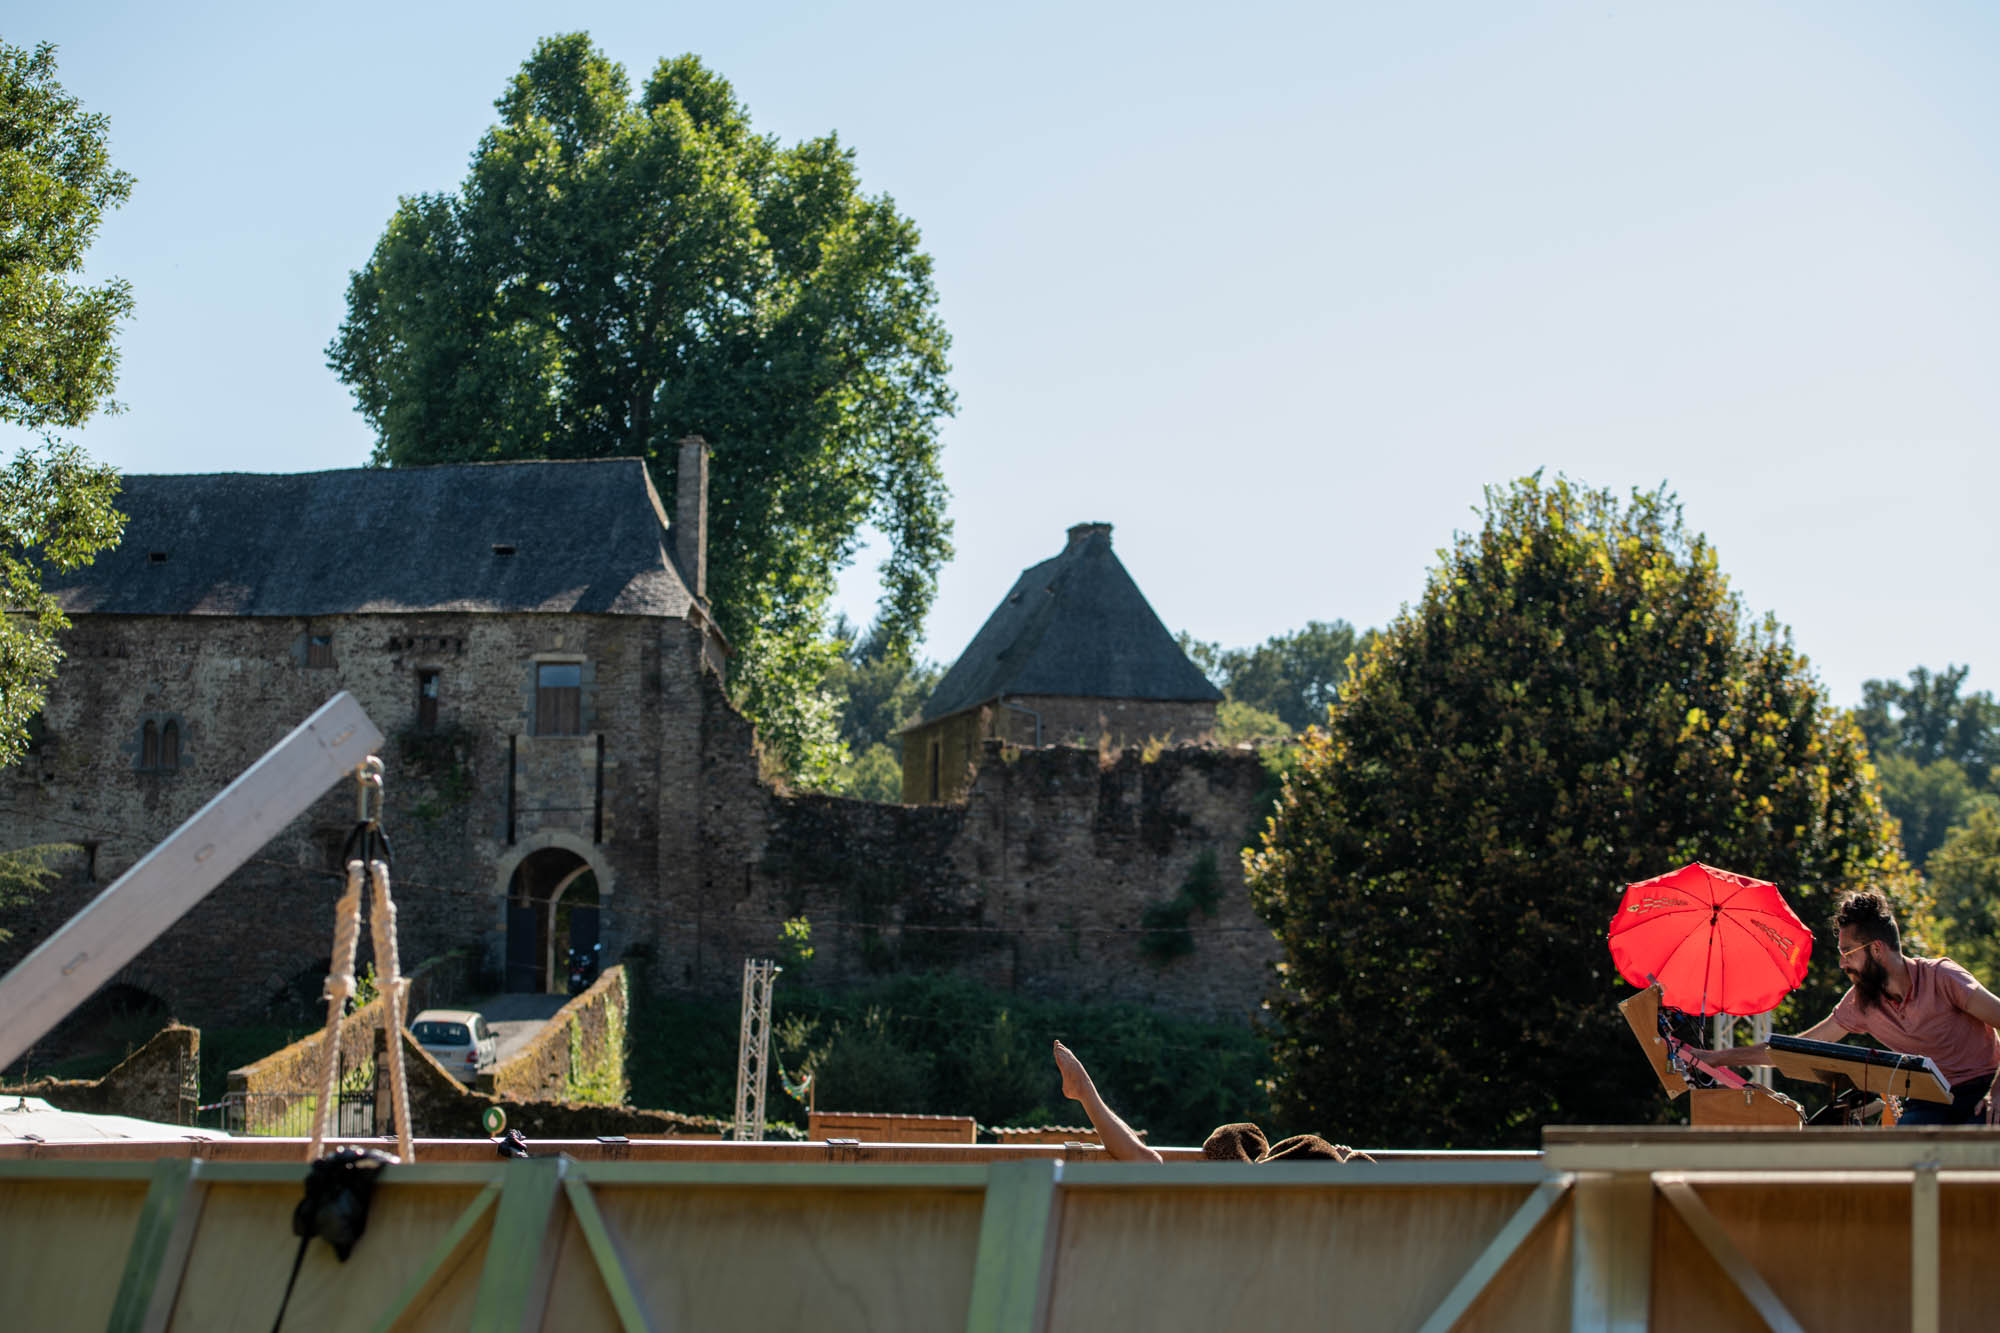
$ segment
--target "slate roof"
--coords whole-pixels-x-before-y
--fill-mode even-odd
[[[1062,554],[1026,569],[945,676],[919,714],[926,722],[977,706],[1004,694],[1182,701],[1219,701],[1222,694],[1183,653],[1112,550],[1109,524],[1078,524]]]
[[[127,475],[116,505],[129,517],[121,544],[74,573],[50,573],[44,584],[72,614],[280,616],[441,611],[588,612],[686,617],[693,601],[672,560],[667,518],[641,459],[477,464],[279,474]]]

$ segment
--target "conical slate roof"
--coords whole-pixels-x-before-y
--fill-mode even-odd
[[[693,599],[672,561],[668,523],[641,459],[502,463],[275,474],[127,475],[116,503],[129,519],[121,544],[79,570],[45,575],[45,586],[71,614],[279,616],[438,611],[589,612],[687,617]]]
[[[1112,550],[1109,523],[1075,525],[1062,554],[1026,569],[942,680],[919,714],[926,722],[983,704],[1003,694],[1184,701],[1218,701],[1222,695],[1180,649]]]

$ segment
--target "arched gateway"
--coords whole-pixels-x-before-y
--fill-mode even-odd
[[[548,845],[524,847],[511,866],[504,865],[506,950],[505,988],[510,992],[562,993],[581,989],[595,979],[601,964],[600,908],[609,891],[608,873],[589,853],[587,845],[559,835],[543,835]]]

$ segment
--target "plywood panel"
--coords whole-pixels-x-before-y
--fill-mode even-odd
[[[1723,1182],[1705,1178],[1695,1182],[1695,1190],[1750,1264],[1757,1269],[1795,1319],[1807,1329],[1908,1327],[1910,1319],[1909,1184],[1907,1175],[1872,1178],[1852,1175],[1782,1182],[1769,1177],[1753,1181]]]
[[[269,1329],[279,1307],[299,1242],[291,1231],[291,1213],[303,1192],[303,1179],[296,1185],[211,1184],[171,1325],[179,1333],[225,1329]],[[284,1323],[287,1333],[372,1328],[398,1291],[415,1275],[423,1260],[478,1192],[469,1186],[383,1184],[376,1192],[365,1234],[344,1266],[324,1242],[315,1240],[308,1249]],[[440,1330],[462,1329],[470,1322],[471,1286],[480,1258],[476,1251],[458,1282],[431,1305],[419,1327]]]
[[[146,1181],[97,1182],[81,1180],[0,1181],[0,1308],[0,1326],[24,1329],[105,1328],[118,1290],[118,1281],[147,1194]]]
[[[1765,1333],[1765,1323],[1672,1206],[1655,1196],[1654,1239],[1650,1327],[1660,1333]]]
[[[1524,1187],[1436,1186],[1415,1189],[1311,1188],[1064,1189],[1049,1333],[1095,1333],[1108,1328],[1199,1329],[1206,1333],[1351,1328],[1415,1328],[1436,1308],[1529,1193]]]
[[[643,1303],[658,1327],[740,1333],[798,1329],[821,1333],[898,1329],[962,1329],[968,1308],[983,1200],[976,1190],[594,1186],[591,1190],[613,1233],[620,1238]],[[558,1273],[558,1293],[581,1309],[592,1307],[579,1290],[597,1280],[580,1236],[565,1245]]]
[[[1454,1327],[1463,1333],[1566,1333],[1570,1326],[1573,1212],[1566,1198],[1527,1241]]]

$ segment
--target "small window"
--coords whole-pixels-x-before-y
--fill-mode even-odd
[[[307,641],[306,667],[311,668],[332,668],[335,664],[330,634],[310,634]]]
[[[156,770],[160,767],[160,732],[156,723],[150,720],[143,723],[141,738],[140,769],[149,771]]]
[[[180,751],[180,741],[177,723],[169,719],[160,730],[158,767],[161,771],[168,772],[176,771],[179,767]]]
[[[574,663],[550,663],[537,666],[536,735],[581,735],[581,665]]]
[[[420,732],[434,732],[438,723],[439,673],[436,669],[418,670],[417,727]]]

